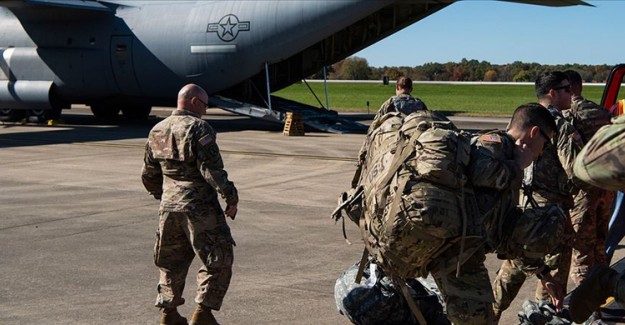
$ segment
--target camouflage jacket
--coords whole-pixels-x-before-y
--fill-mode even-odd
[[[390,97],[389,99],[382,104],[379,110],[373,120],[368,130],[368,135],[381,124],[381,117],[390,112],[398,112],[404,115],[408,115],[413,112],[417,110],[426,110],[427,107],[423,101],[417,98],[412,97],[410,94],[402,94]]]
[[[573,165],[576,158],[583,145],[579,134],[571,124],[565,120],[562,114],[554,107],[550,105],[548,109],[554,118],[557,128],[557,133],[552,142],[545,148],[541,157],[531,165],[525,169],[525,176],[524,183],[530,185],[536,200],[539,204],[560,204],[563,208],[567,210],[573,207],[573,196],[577,193],[578,189],[574,184]]]
[[[575,176],[581,180],[592,185],[608,190],[616,190],[625,191],[625,115],[613,119],[612,124],[605,126],[598,131],[583,149],[580,153],[575,162],[574,168]]]
[[[238,204],[238,194],[234,185],[228,178],[216,141],[216,133],[207,122],[190,112],[182,110],[174,110],[172,115],[157,124],[150,132],[147,141],[142,172],[142,181],[148,192],[161,200],[161,210],[168,211],[193,212],[201,211],[211,204],[218,204],[217,197],[218,191],[228,204]]]
[[[515,140],[504,131],[492,131],[474,138],[468,173],[469,181],[474,187],[480,213],[483,215],[487,240],[491,249],[496,248],[501,242],[505,227],[504,223],[508,215],[513,213],[518,204],[519,194],[523,177],[523,171],[513,159]]]
[[[571,123],[583,139],[584,144],[588,142],[597,131],[600,128],[610,123],[612,116],[610,111],[591,101],[580,96],[575,96],[572,100],[571,108],[562,112],[565,119]]]

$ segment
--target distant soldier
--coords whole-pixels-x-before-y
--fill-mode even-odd
[[[407,77],[401,77],[397,80],[395,89],[396,95],[391,97],[381,105],[381,106],[369,128],[368,133],[369,134],[376,128],[378,127],[382,116],[390,112],[399,112],[406,116],[415,111],[428,109],[427,107],[421,99],[412,97],[411,93],[413,89],[413,83],[411,79]]]
[[[601,128],[586,145],[577,158],[574,167],[575,176],[587,183],[611,191],[625,191],[625,116],[613,119],[613,124]],[[572,318],[576,323],[582,323],[605,302],[608,297],[613,297],[620,303],[625,304],[625,272],[620,274],[606,265],[598,264],[590,269],[585,279],[572,293],[569,305]]]
[[[378,128],[384,121],[383,117],[388,113],[396,112],[400,113],[404,117],[416,111],[423,110],[427,110],[425,103],[421,100],[411,96],[412,89],[412,80],[407,77],[400,77],[395,84],[396,95],[391,97],[381,105],[368,130],[367,135],[370,136],[374,130]],[[367,140],[365,140],[359,152],[356,172],[352,182],[352,187],[355,187],[358,182],[366,154],[368,150],[367,145]],[[434,113],[437,120],[448,120],[445,116],[440,113]]]
[[[183,87],[178,94],[178,104],[172,115],[157,124],[150,132],[147,141],[142,176],[143,183],[148,192],[160,201],[159,220],[154,256],[156,265],[161,270],[156,306],[161,308],[161,324],[187,325],[187,320],[177,312],[177,307],[186,301],[182,296],[188,269],[196,255],[203,264],[197,275],[198,290],[195,299],[197,306],[191,320],[191,325],[218,324],[211,310],[219,310],[230,283],[232,271],[234,241],[217,196],[218,192],[227,203],[225,215],[234,220],[237,212],[238,196],[236,187],[228,178],[216,141],[216,133],[207,122],[201,119],[208,97],[205,91],[197,85],[190,84]]]
[[[572,125],[562,117],[561,111],[570,108],[571,102],[571,86],[566,75],[559,71],[551,71],[540,74],[535,83],[535,88],[539,103],[547,108],[554,119],[557,126],[556,136],[545,149],[541,157],[525,170],[525,177],[524,181],[531,189],[533,198],[539,205],[552,204],[557,204],[568,214],[568,210],[573,209],[573,197],[577,190],[573,182],[573,164],[576,157],[581,148],[581,138]],[[494,282],[495,303],[493,306],[496,316],[500,317],[502,312],[509,307],[511,303],[518,293],[528,274],[535,274],[536,270],[527,267],[522,260],[504,260]],[[547,257],[546,264],[552,269],[551,274],[555,280],[556,291],[566,292],[566,288],[571,259],[571,246],[563,245],[557,254]],[[537,284],[536,301],[547,301],[551,298],[547,294],[549,290],[542,281]],[[561,307],[561,301],[552,301],[557,307]],[[568,219],[569,232],[573,232]],[[539,275],[544,277],[549,269]]]
[[[571,219],[575,235],[573,246],[571,277],[576,285],[580,284],[586,276],[589,269],[596,264],[602,264],[607,265],[608,261],[606,253],[605,242],[607,237],[611,206],[614,199],[614,192],[597,187],[580,185],[580,191],[575,197],[575,204],[571,212]],[[582,82],[580,74],[572,70],[567,70],[566,73],[570,82],[573,95],[571,108],[563,113],[564,117],[573,124],[585,143],[603,126],[609,124],[612,116],[610,112],[591,101],[582,97]]]

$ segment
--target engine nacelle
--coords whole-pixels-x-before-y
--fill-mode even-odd
[[[0,109],[52,109],[51,96],[51,91],[53,84],[54,74],[42,60],[39,56],[35,48],[6,48],[0,50]]]

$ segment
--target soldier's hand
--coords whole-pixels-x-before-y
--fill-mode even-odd
[[[527,167],[532,163],[534,158],[533,154],[526,144],[520,142],[518,139],[514,148],[513,156],[515,161],[521,169],[525,169]]]
[[[560,285],[556,283],[553,277],[549,273],[541,279],[544,289],[545,288],[558,312],[562,310],[564,297],[564,290]]]
[[[235,218],[238,210],[237,205],[238,204],[234,204],[232,205],[227,205],[225,212],[224,212],[226,216],[230,217],[233,221]]]

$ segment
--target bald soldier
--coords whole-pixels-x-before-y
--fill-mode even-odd
[[[148,136],[142,172],[142,181],[148,192],[160,201],[159,221],[154,252],[154,261],[160,272],[156,304],[161,310],[160,323],[164,325],[186,325],[188,321],[177,312],[177,307],[186,301],[182,296],[188,271],[195,255],[203,262],[197,276],[196,308],[191,320],[191,325],[218,324],[211,311],[220,309],[231,279],[234,241],[225,217],[235,218],[237,212],[238,196],[236,187],[228,178],[216,141],[216,133],[208,123],[200,118],[205,112],[208,96],[202,88],[193,84],[188,84],[181,89],[178,95],[177,109],[168,117],[153,127]],[[225,215],[219,203],[217,193],[224,199],[227,205]]]
[[[625,115],[613,120],[613,124],[601,128],[581,151],[574,164],[574,172],[576,177],[585,182],[594,186],[609,190],[625,191]],[[625,273],[620,274],[607,266],[599,264],[594,266],[589,272],[586,279],[572,293],[569,306],[572,320],[577,323],[582,323],[605,302],[608,297],[614,297],[620,303],[625,303]]]

